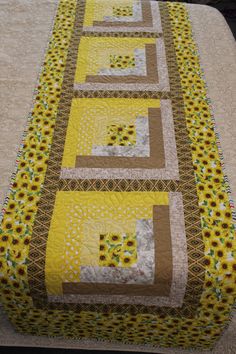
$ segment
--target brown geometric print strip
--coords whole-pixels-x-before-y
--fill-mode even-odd
[[[170,191],[174,192],[176,191],[180,191],[180,185],[179,181],[169,180],[142,180],[120,179],[73,179],[59,179],[59,190],[68,191],[83,191],[81,190],[88,191],[148,191]]]
[[[150,27],[153,25],[152,20],[152,16],[151,5],[150,1],[142,1],[141,4],[143,21],[129,22],[122,22],[100,21],[94,21],[93,24],[94,26],[111,27]]]
[[[161,116],[161,112],[159,108],[149,108],[148,111],[149,131],[150,151],[150,157],[134,157],[112,156],[77,156],[76,161],[76,166],[74,167],[81,168],[85,167],[96,168],[148,168],[164,168],[165,166],[164,146],[162,126]]]
[[[129,32],[121,31],[123,32],[119,32],[119,37],[122,38],[130,37],[133,38],[141,38],[139,37],[146,38],[158,38],[162,37],[162,33],[152,32]],[[84,28],[83,31],[80,32],[82,36],[91,37],[98,37],[102,36],[107,37],[118,37],[117,32],[98,32],[86,31],[86,28]]]
[[[125,91],[127,90],[117,91],[119,90],[114,91],[96,90],[97,91],[83,90],[77,90],[75,91],[74,92],[74,97],[77,98],[130,98],[138,98],[143,99],[147,98],[158,99],[170,99],[175,96],[170,92],[160,91],[162,92],[154,91]]]
[[[67,282],[63,284],[63,294],[98,295],[119,295],[142,296],[163,296],[167,297],[170,295],[170,291],[172,279],[172,261],[171,238],[169,212],[169,206],[162,205],[153,207],[153,233],[155,248],[155,267],[154,284],[122,284],[100,283],[88,283],[82,282],[74,283]]]
[[[51,150],[49,158],[48,167],[33,230],[30,252],[29,280],[32,298],[36,307],[79,311],[89,311],[147,313],[175,316],[184,316],[189,317],[195,314],[202,291],[202,286],[204,278],[204,251],[201,233],[201,227],[197,195],[193,171],[192,159],[185,119],[183,100],[170,23],[167,4],[159,2],[160,9],[170,85],[171,92],[165,92],[161,93],[153,91],[133,92],[126,91],[122,93],[118,91],[79,91],[75,94],[83,97],[127,97],[142,98],[165,97],[171,98],[172,102],[173,116],[180,177],[180,182],[156,180],[82,180],[60,180],[60,172],[66,132],[70,109],[71,101],[75,95],[73,88],[79,40],[81,34],[84,8],[84,1],[79,1],[77,7],[76,19],[68,55],[61,97]],[[95,190],[116,191],[153,190],[178,191],[182,193],[183,198],[188,258],[188,281],[182,308],[174,308],[138,305],[100,304],[80,304],[48,303],[45,285],[45,257],[48,233],[54,206],[55,197],[58,190],[71,190]],[[102,33],[96,33],[97,36],[102,36]],[[142,33],[135,32],[140,36]],[[121,36],[120,32],[117,36]]]
[[[115,75],[87,75],[86,78],[86,82],[95,83],[102,83],[106,84],[111,83],[124,83],[128,84],[135,83],[135,84],[142,83],[157,83],[158,81],[157,59],[156,56],[156,45],[154,44],[145,44],[145,48],[146,66],[147,75],[146,76],[136,75],[125,75],[121,76]]]

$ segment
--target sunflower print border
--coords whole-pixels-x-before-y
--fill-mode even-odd
[[[234,272],[235,268],[235,225],[233,221],[235,217],[233,207],[228,190],[229,187],[224,175],[219,147],[219,141],[215,134],[215,125],[212,118],[210,105],[197,52],[197,48],[192,38],[191,27],[189,20],[187,24],[182,22],[186,11],[184,5],[178,4],[178,12],[174,4],[168,4],[172,21],[176,24],[174,32],[174,42],[176,49],[178,66],[181,74],[181,83],[184,97],[186,118],[191,144],[196,184],[197,185],[205,247],[205,265],[212,264],[214,270],[207,272],[206,283],[209,287],[212,279],[216,279],[214,285],[216,298],[219,300],[234,292],[233,287],[231,290],[227,288],[231,282],[231,277],[235,276]],[[219,291],[224,282],[223,292]],[[209,223],[211,217],[214,219]],[[188,60],[184,60],[188,55]],[[185,34],[180,37],[181,33]]]
[[[32,227],[37,210],[37,206],[47,167],[48,158],[51,145],[57,112],[58,104],[59,103],[68,48],[73,27],[76,5],[76,1],[60,1],[58,7],[52,34],[39,79],[39,83],[36,89],[35,102],[33,109],[29,117],[27,131],[25,132],[21,150],[18,155],[16,171],[12,177],[11,188],[8,195],[5,200],[2,212],[2,223],[0,232],[1,236],[1,255],[5,257],[5,262],[1,261],[0,265],[5,271],[8,266],[7,277],[9,281],[13,281],[19,278],[20,283],[19,288],[24,289],[27,283],[27,258],[32,231]],[[5,284],[5,276],[1,277],[1,284]],[[25,300],[30,302],[30,298],[25,295]],[[10,300],[8,296],[8,302],[14,298],[14,292]],[[13,223],[13,215],[15,215],[15,219]]]
[[[129,343],[190,348],[195,347],[207,349],[213,346],[230,319],[230,312],[235,296],[235,231],[232,219],[232,209],[229,202],[228,187],[224,177],[209,102],[196,48],[191,31],[191,27],[185,5],[168,3],[169,14],[171,22],[184,99],[187,124],[191,141],[193,160],[200,207],[205,247],[206,260],[205,264],[206,268],[205,286],[202,296],[198,314],[192,319],[165,317],[141,314],[139,315],[111,313],[95,313],[86,311],[76,314],[70,311],[35,309],[28,291],[27,276],[28,252],[34,218],[46,168],[60,93],[66,57],[75,11],[76,1],[60,1],[52,36],[41,76],[35,103],[16,172],[9,196],[5,202],[0,246],[1,256],[1,300],[12,322],[19,332],[55,336],[62,335],[67,338],[95,338],[99,340],[114,340]],[[214,218],[214,231],[211,223]],[[17,217],[13,223],[13,216]],[[24,200],[28,201],[26,207]]]

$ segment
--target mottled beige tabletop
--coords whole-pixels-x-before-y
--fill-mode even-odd
[[[52,26],[58,0],[40,0],[40,7],[38,0],[0,0],[0,28],[1,38],[0,61],[1,68],[0,75],[0,106],[1,118],[0,141],[0,204],[2,203],[8,188],[11,175],[14,170],[15,162],[21,139],[33,101],[33,91],[36,85],[38,76]],[[212,106],[220,138],[225,160],[225,168],[231,184],[233,199],[236,200],[236,69],[236,48],[234,38],[221,14],[216,10],[206,6],[196,5],[187,5],[192,23],[195,39],[198,45],[201,56],[201,62],[208,86],[208,95],[212,102]],[[38,337],[16,334],[0,308],[0,345],[56,347],[61,348],[78,348],[131,351],[136,349],[127,345],[99,344],[92,341],[78,341]],[[236,353],[236,316],[234,316],[231,324],[218,343],[212,354],[231,354]],[[201,353],[197,351],[191,351],[144,347],[142,352],[154,352],[176,354]],[[208,350],[203,353],[210,353]]]
[[[21,139],[33,101],[33,92],[35,88],[49,37],[57,5],[57,0],[40,0],[40,5],[38,0],[0,0],[0,32],[1,36],[0,65],[1,69],[0,74],[0,120],[1,124],[0,135],[0,207],[8,188],[11,175],[14,170],[15,162]]]

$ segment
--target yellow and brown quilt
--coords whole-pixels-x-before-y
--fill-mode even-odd
[[[22,333],[80,339],[91,339],[145,346],[196,348],[212,348],[228,324],[236,290],[235,232],[229,186],[224,174],[222,156],[204,80],[187,10],[184,4],[141,0],[60,0],[54,25],[35,96],[35,101],[17,160],[17,169],[12,178],[11,188],[3,208],[0,235],[0,267],[1,301],[16,330]]]

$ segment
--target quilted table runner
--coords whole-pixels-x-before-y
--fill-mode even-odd
[[[17,165],[3,209],[0,233],[0,266],[1,302],[17,332],[30,334],[131,344],[136,348],[148,345],[154,346],[209,349],[213,347],[229,323],[231,310],[236,292],[236,273],[234,216],[228,181],[225,175],[221,148],[203,74],[200,65],[198,49],[194,39],[187,9],[184,4],[143,0],[60,0],[44,62],[35,94],[34,103],[17,160]]]

